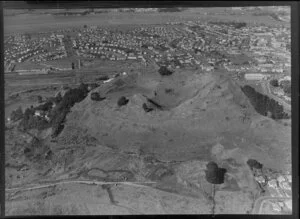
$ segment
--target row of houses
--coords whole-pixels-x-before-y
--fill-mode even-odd
[[[57,43],[55,42],[59,41],[61,46],[63,44],[61,35],[55,35],[53,34],[49,37],[38,37],[33,39],[24,37],[11,37],[9,41],[5,44],[5,55],[4,60],[9,61],[23,62],[29,59],[31,59],[31,57],[38,56],[45,53],[46,51],[45,47],[49,44],[51,45]],[[58,52],[63,51],[64,51],[64,47],[59,47],[57,48]]]

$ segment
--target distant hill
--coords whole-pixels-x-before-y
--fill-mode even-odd
[[[251,144],[271,145],[268,139],[272,138],[272,150],[276,151],[276,156],[285,153],[286,148],[290,147],[289,140],[282,142],[282,134],[287,127],[277,123],[273,120],[257,113],[247,97],[235,83],[226,77],[208,74],[194,74],[190,72],[182,73],[176,72],[165,78],[151,76],[145,76],[129,77],[111,82],[97,88],[92,92],[97,92],[107,99],[96,103],[91,100],[89,96],[72,108],[71,112],[67,117],[64,129],[59,137],[62,142],[71,144],[71,139],[77,138],[85,133],[89,133],[103,145],[110,145],[123,151],[134,152],[141,150],[145,153],[151,153],[159,159],[165,161],[199,159],[209,159],[209,145],[215,144],[217,139],[221,138],[228,147],[235,145],[250,151],[256,159],[263,159],[266,166],[272,166],[276,168],[286,167],[273,161],[277,160],[272,156],[256,150]],[[147,102],[148,97],[163,107],[163,109],[156,108],[150,112],[145,112],[142,105]],[[129,103],[123,106],[118,106],[117,101],[122,95],[129,99]],[[147,84],[143,83],[144,77],[148,77]],[[235,137],[244,138],[242,142]],[[152,83],[152,88],[148,87]],[[287,163],[289,161],[281,160]]]

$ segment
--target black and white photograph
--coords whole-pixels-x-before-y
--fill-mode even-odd
[[[56,3],[51,7],[40,5],[38,0],[31,8],[7,7],[3,2],[4,56],[5,166],[5,216],[66,215],[293,215],[292,199],[295,194],[292,187],[292,123],[291,6],[280,5],[228,7],[208,6],[136,7],[132,4],[120,7],[66,7]]]

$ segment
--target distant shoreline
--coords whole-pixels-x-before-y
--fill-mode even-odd
[[[191,20],[199,20],[203,19],[203,21],[212,20],[236,21],[245,22],[249,24],[257,22],[258,23],[262,23],[273,26],[280,25],[288,25],[288,22],[281,22],[274,20],[270,17],[266,16],[239,15],[206,15],[202,13],[184,11],[182,12],[155,12],[145,13],[123,12],[112,12],[89,14],[79,16],[75,15],[66,16],[62,15],[42,14],[21,14],[13,16],[4,16],[4,35],[8,35],[16,33],[21,33],[28,32],[26,33],[47,32],[56,29],[60,29],[77,27],[85,25],[103,26],[126,25],[136,25],[163,24],[168,22],[172,22],[176,21],[179,22]]]

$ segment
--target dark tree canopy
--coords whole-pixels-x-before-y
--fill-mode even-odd
[[[142,103],[144,104],[142,106],[145,112],[149,112],[155,110],[153,108],[149,107],[148,107],[146,103]]]
[[[256,160],[254,159],[249,159],[247,162],[248,165],[251,169],[252,171],[253,168],[258,169],[262,169],[263,165]]]
[[[227,171],[227,170],[223,168],[219,168],[217,164],[216,163],[211,161],[207,165],[207,170],[205,170],[206,178],[206,179],[209,183],[216,184],[220,184],[224,183],[225,174]]]
[[[34,115],[35,111],[33,108],[27,108],[24,113],[24,119],[28,119],[30,117]]]
[[[275,86],[273,87],[278,87],[279,85],[278,80],[276,79],[274,79],[270,81],[270,85]]]
[[[50,160],[51,160],[51,159],[53,155],[53,153],[50,149],[45,155],[45,159]]]
[[[92,83],[90,84],[89,85],[89,90],[92,90],[100,86],[96,83]]]
[[[42,103],[43,101],[42,97],[39,95],[38,94],[37,99],[38,103]]]
[[[287,80],[283,80],[282,82],[281,80],[280,86],[283,90],[285,93],[285,94],[289,94],[290,96],[291,92],[291,81]]]
[[[271,118],[276,120],[279,119],[288,119],[289,115],[288,114],[284,112],[284,110],[283,106],[273,99],[269,98],[269,97],[258,92],[252,87],[248,85],[245,86],[241,88],[243,92],[249,99],[251,103],[255,109],[258,113],[264,116],[267,116],[269,111],[271,114]]]
[[[47,111],[53,108],[52,107],[53,104],[51,100],[49,101],[47,101],[47,102],[36,107],[35,110],[38,110]]]
[[[291,95],[291,86],[287,87],[286,87],[282,90],[284,90],[285,94]]]
[[[108,80],[110,78],[107,76],[101,76],[96,79],[97,81],[102,80]]]
[[[174,73],[167,68],[168,67],[163,66],[162,65],[158,71],[162,76],[168,76],[173,74]]]
[[[52,127],[54,137],[58,135],[62,130],[64,128],[64,124],[65,118],[70,109],[74,104],[83,100],[87,96],[88,92],[88,87],[86,84],[82,84],[77,88],[68,90],[64,96],[58,95],[55,97],[49,98],[46,103],[40,105],[34,108],[28,108],[25,110],[23,118],[19,125],[24,130],[36,128],[41,130]],[[34,116],[36,110],[40,110],[49,115],[50,121],[46,120],[44,117]],[[53,103],[56,103],[56,106],[52,109]]]
[[[62,97],[61,93],[58,93],[56,97],[55,97],[53,102],[56,104],[58,104],[62,101]]]
[[[24,154],[29,154],[31,151],[31,149],[27,147],[24,149]]]
[[[155,101],[149,98],[147,98],[147,101],[157,108],[161,110],[163,110],[163,106],[158,103]]]
[[[130,100],[123,96],[119,98],[118,103],[117,101],[118,106],[122,106],[127,104],[129,101]]]
[[[23,112],[21,106],[19,106],[16,110],[12,111],[11,115],[10,117],[12,121],[17,121],[23,118]]]
[[[218,165],[214,162],[212,162],[212,161],[208,163],[207,166],[207,170],[209,171],[213,171],[217,169],[218,169]]]

